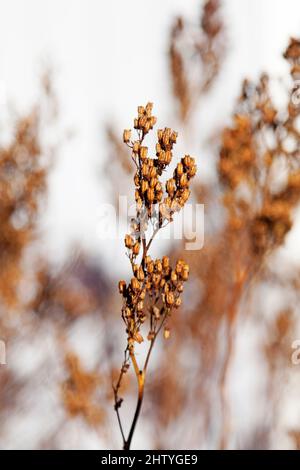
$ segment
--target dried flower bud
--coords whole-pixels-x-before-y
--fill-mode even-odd
[[[166,302],[168,306],[172,306],[174,303],[174,294],[172,292],[168,292],[166,295]]]
[[[151,167],[149,170],[149,178],[155,178],[157,175],[157,171],[155,167]]]
[[[140,284],[138,280],[136,279],[138,278],[133,277],[131,280],[131,286],[134,291],[138,291],[140,288]]]
[[[176,173],[177,177],[181,177],[179,176],[183,175],[184,170],[183,167],[182,163],[178,163],[176,169]]]
[[[140,146],[140,142],[139,141],[135,141],[133,145],[133,151],[134,153],[138,153],[139,151]]]
[[[152,260],[150,260],[147,264],[147,270],[149,274],[152,274],[154,270],[154,264]]]
[[[167,269],[169,266],[169,257],[167,256],[163,256],[162,261],[162,263],[163,269]]]
[[[134,245],[132,250],[134,255],[138,255],[139,254],[140,246],[139,242],[136,242]]]
[[[133,337],[134,341],[138,342],[139,344],[143,342],[144,340],[142,335],[138,332],[136,332]]]
[[[144,272],[142,267],[139,267],[138,271],[137,272],[137,279],[140,281],[144,280]]]
[[[157,272],[161,273],[162,271],[162,264],[160,259],[157,259],[155,262],[155,268]]]
[[[125,131],[124,129],[123,135],[123,139],[124,143],[126,143],[130,142],[131,136],[131,130],[126,129]]]
[[[144,194],[147,190],[149,186],[148,181],[144,180],[142,180],[141,187],[142,194],[143,192]]]
[[[149,202],[149,203],[153,203],[155,195],[154,192],[155,191],[151,188],[150,187],[147,191],[147,198]]]
[[[124,315],[126,318],[130,318],[132,316],[132,312],[129,307],[126,307],[124,310]]]
[[[183,291],[183,284],[182,283],[178,283],[176,288],[179,293],[182,293]]]
[[[166,184],[166,189],[167,193],[171,196],[174,194],[175,190],[175,180],[172,178],[168,180]]]
[[[124,293],[126,289],[126,282],[124,280],[120,280],[118,286],[119,286],[119,290],[120,294],[124,294]]]
[[[181,275],[183,280],[186,281],[188,279],[189,275],[189,267],[186,263],[183,267],[182,273]]]
[[[142,146],[140,148],[139,154],[141,159],[143,160],[147,158],[148,147]]]
[[[178,132],[174,131],[172,131],[170,139],[173,144],[176,143],[178,135]]]
[[[132,237],[130,236],[132,235],[126,234],[124,242],[125,242],[125,244],[126,248],[131,249],[133,247],[134,241]]]
[[[186,185],[187,187],[188,181],[186,173],[183,173],[180,178],[179,184],[181,188],[184,188]]]
[[[175,299],[175,308],[179,308],[181,304],[181,302],[182,302],[180,297],[177,297],[176,301]]]

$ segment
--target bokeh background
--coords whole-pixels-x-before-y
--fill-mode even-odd
[[[130,126],[138,105],[151,101],[160,126],[169,126],[179,131],[178,155],[184,151],[198,158],[199,202],[207,203],[206,195],[216,183],[217,150],[222,129],[229,125],[244,77],[256,81],[264,71],[279,85],[273,91],[278,103],[282,103],[289,84],[289,68],[282,55],[291,37],[300,37],[300,3],[296,0],[222,0],[219,15],[222,26],[222,50],[218,72],[211,85],[195,104],[191,119],[181,120],[174,96],[170,63],[170,33],[176,17],[183,16],[195,36],[204,2],[197,0],[153,0],[149,2],[134,0],[102,2],[98,0],[0,0],[0,136],[2,149],[8,149],[18,122],[36,110],[40,118],[36,129],[43,158],[51,163],[45,174],[45,188],[35,196],[39,203],[29,241],[22,240],[20,254],[11,261],[22,273],[2,278],[1,285],[17,277],[17,293],[1,302],[0,338],[6,342],[6,365],[0,365],[0,447],[4,449],[71,448],[95,449],[121,447],[112,403],[111,384],[122,358],[125,341],[120,314],[121,303],[117,290],[117,280],[130,274],[122,240],[102,240],[99,236],[99,212],[102,203],[113,203],[118,192],[130,193],[130,179],[125,167],[115,164],[122,158],[115,141],[116,135],[121,144],[122,130]],[[226,359],[228,327],[222,307],[216,307],[220,314],[218,321],[205,319],[206,327],[193,336],[190,330],[162,345],[154,359],[142,419],[134,439],[134,448],[298,448],[300,440],[299,366],[291,364],[292,342],[300,337],[297,315],[300,252],[299,248],[300,218],[295,210],[293,227],[282,245],[272,255],[272,275],[265,276],[246,300],[241,295],[238,308],[242,318],[235,318],[234,345],[225,381],[221,373],[227,366]],[[197,317],[199,286],[195,285],[179,313],[201,323],[203,312]],[[215,203],[207,224],[206,240],[224,222]],[[134,384],[128,379],[124,417],[129,416],[134,402]],[[163,245],[164,250],[181,252],[181,245],[170,242]],[[214,278],[211,297],[220,291],[216,284],[225,280],[220,276]],[[211,352],[206,364],[199,351],[211,349],[219,353]],[[226,255],[217,265],[226,278]],[[203,290],[210,273],[200,273]],[[189,61],[193,60],[188,41],[184,46]],[[184,377],[190,388],[177,390]],[[276,268],[282,277],[273,286]],[[165,373],[155,374],[163,362]],[[197,79],[197,73],[191,68],[190,77]],[[5,243],[1,249],[7,262]],[[207,332],[216,331],[213,340]],[[219,246],[225,240],[220,235]]]

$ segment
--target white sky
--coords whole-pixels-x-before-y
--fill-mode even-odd
[[[169,29],[173,15],[180,13],[197,22],[200,1],[196,0],[111,0],[106,2],[97,0],[0,0],[0,122],[5,114],[5,105],[12,101],[21,109],[25,109],[33,101],[38,89],[38,78],[43,65],[50,60],[55,70],[55,82],[60,105],[60,122],[62,130],[72,128],[75,132],[75,137],[64,145],[59,154],[51,179],[49,204],[45,220],[45,234],[50,254],[62,254],[73,240],[77,240],[90,250],[95,249],[107,256],[114,247],[103,250],[96,234],[97,209],[105,197],[100,168],[106,156],[103,122],[115,117],[118,130],[130,125],[136,106],[150,100],[154,102],[156,112],[162,125],[172,121],[166,52]],[[241,80],[245,76],[255,76],[260,71],[265,70],[279,76],[287,72],[281,55],[289,36],[300,33],[300,0],[224,0],[229,42],[228,58],[219,82],[215,88],[210,111],[205,110],[201,123],[204,136],[218,123],[220,127],[231,111]]]

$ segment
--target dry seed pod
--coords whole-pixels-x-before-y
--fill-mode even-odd
[[[131,280],[131,286],[134,291],[138,291],[140,288],[140,284],[138,280],[136,279],[138,278],[133,277]]]
[[[140,146],[140,142],[139,141],[135,141],[133,145],[133,151],[134,153],[138,153],[139,151]]]
[[[142,268],[143,267],[139,267],[137,274],[137,279],[140,281],[144,280],[145,276],[144,277],[144,272]]]
[[[126,234],[124,242],[125,242],[125,244],[126,248],[131,249],[134,243],[133,238],[128,234]]]
[[[125,292],[126,288],[126,282],[124,280],[120,280],[118,285],[120,294],[123,294]]]
[[[165,269],[169,267],[169,257],[167,256],[163,256],[162,261],[162,265],[164,270]]]
[[[166,303],[170,306],[172,306],[174,303],[174,294],[172,292],[168,292],[166,295]]]
[[[123,139],[124,143],[129,143],[131,138],[131,130],[126,129],[125,131],[124,129],[123,135]]]
[[[139,242],[136,242],[133,247],[132,251],[134,255],[138,255],[139,254],[140,246]]]
[[[180,297],[178,297],[175,301],[175,308],[179,308],[181,304],[181,302],[182,302]]]
[[[148,147],[143,146],[141,147],[140,148],[139,154],[141,159],[143,160],[147,158]]]
[[[147,198],[149,202],[149,203],[153,203],[155,195],[154,192],[155,191],[151,188],[150,187],[147,191]]]
[[[180,177],[183,173],[184,171],[182,163],[178,163],[176,169],[176,173],[177,177]]]

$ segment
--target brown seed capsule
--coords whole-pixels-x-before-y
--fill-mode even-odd
[[[177,298],[175,301],[175,308],[179,308],[181,304],[181,299],[182,298],[178,297]]]
[[[130,236],[132,235],[126,234],[124,241],[125,243],[126,248],[131,249],[133,247],[134,241],[132,237]]]
[[[183,173],[184,169],[183,171],[183,167],[182,163],[178,163],[176,169],[176,173],[177,177],[180,177]]]
[[[140,199],[140,195],[139,190],[135,190],[135,198],[136,202]]]
[[[190,194],[190,190],[186,188],[185,188],[181,195],[181,197],[184,204],[189,198]]]
[[[137,310],[140,311],[142,311],[144,307],[144,305],[143,301],[139,301],[141,302],[138,302],[137,306]]]
[[[149,102],[147,103],[145,108],[146,112],[147,113],[151,115],[151,114],[153,107],[153,103],[151,102]]]
[[[150,187],[147,191],[147,198],[150,204],[151,203],[154,201],[155,193],[154,195],[154,190],[151,188]]]
[[[194,165],[188,170],[188,175],[191,179],[194,175],[195,177],[195,175],[197,171],[197,167],[198,166]]]
[[[155,167],[150,167],[149,172],[149,178],[155,178],[157,175],[157,171]]]
[[[136,342],[141,343],[144,341],[143,336],[138,332],[136,332],[133,337],[133,338]]]
[[[132,315],[132,313],[129,307],[126,307],[124,310],[124,315],[126,318],[130,318]]]
[[[148,147],[142,146],[141,145],[139,152],[140,158],[143,160],[147,158]]]
[[[169,257],[167,256],[163,256],[162,261],[162,265],[164,270],[165,269],[169,267]]]
[[[177,279],[177,275],[175,271],[172,271],[171,274],[171,281],[174,283],[176,283],[178,278]]]
[[[189,275],[189,267],[186,263],[183,267],[183,269],[181,275],[183,280],[186,281],[188,279]]]
[[[175,188],[175,180],[172,178],[168,180],[166,184],[166,189],[167,193],[171,196],[174,194]]]
[[[136,291],[140,289],[140,284],[138,280],[136,279],[138,278],[133,277],[131,280],[131,286],[134,291]]]
[[[176,143],[178,135],[178,132],[174,131],[173,131],[171,135],[171,138],[170,139],[172,143]]]
[[[147,177],[149,173],[149,166],[145,163],[143,163],[142,168],[142,175],[143,177]]]
[[[139,187],[140,183],[140,178],[138,173],[136,173],[134,177],[134,183],[136,187]]]
[[[158,179],[156,177],[152,177],[154,178],[151,178],[150,183],[150,188],[154,189],[158,183]]]
[[[148,262],[147,265],[147,270],[149,274],[153,273],[154,269],[154,264],[152,260]]]
[[[158,286],[160,282],[161,278],[160,274],[153,274],[152,279],[153,284],[154,286]]]
[[[166,164],[170,164],[170,163],[172,159],[172,155],[171,151],[166,151],[165,154],[165,162]]]
[[[178,283],[177,286],[177,291],[180,293],[184,292],[183,291],[183,284],[182,283]]]
[[[145,278],[143,268],[140,266],[137,271],[137,279],[140,281],[144,280],[144,276]]]
[[[120,280],[118,285],[120,294],[123,294],[125,292],[126,288],[126,282],[124,280]]]
[[[186,168],[190,168],[192,165],[192,160],[190,156],[188,155],[186,155],[182,160],[183,163]]]
[[[162,264],[160,259],[157,259],[155,262],[155,266],[156,272],[157,272],[161,273],[162,271]]]
[[[139,299],[142,300],[144,300],[146,295],[146,293],[144,289],[143,292],[142,290],[139,296]]]
[[[163,193],[162,191],[158,191],[156,194],[156,198],[157,202],[160,202],[161,201],[163,197]]]
[[[131,130],[126,129],[125,131],[124,129],[123,135],[123,139],[124,143],[128,143],[130,141],[131,137]]]
[[[139,254],[140,246],[139,242],[136,242],[134,245],[132,250],[134,255],[138,255]]]
[[[140,142],[139,141],[135,141],[133,145],[133,151],[134,153],[138,153],[139,151],[140,146]]]
[[[138,109],[138,116],[141,117],[143,116],[145,112],[145,108],[142,106],[138,106],[137,111]]]
[[[180,178],[179,184],[181,188],[182,188],[186,187],[188,183],[187,174],[185,173],[183,173]]]
[[[166,295],[166,302],[168,306],[170,306],[174,304],[174,294],[172,292],[168,292]]]
[[[158,129],[157,134],[158,140],[161,141],[163,136],[163,130],[162,129]]]
[[[134,129],[138,129],[138,120],[136,117],[134,120]]]
[[[142,180],[141,187],[142,194],[143,192],[144,194],[147,190],[149,186],[148,181],[144,180]]]

